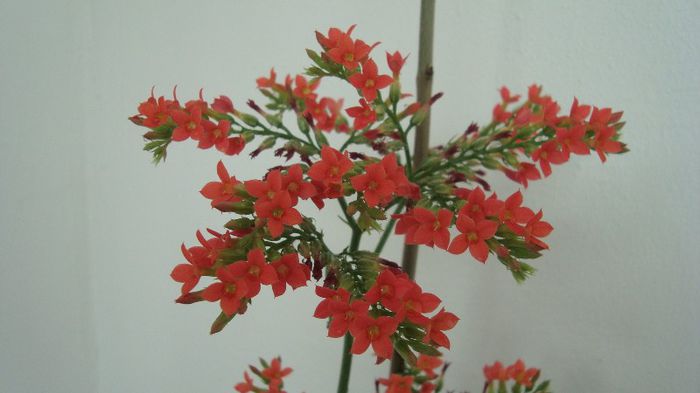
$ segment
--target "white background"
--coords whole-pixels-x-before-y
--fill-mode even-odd
[[[325,338],[324,322],[310,317],[317,301],[310,289],[302,289],[274,301],[268,290],[258,297],[248,313],[215,337],[207,334],[217,308],[214,304],[174,305],[178,287],[167,275],[180,260],[179,243],[193,244],[195,229],[219,226],[226,221],[196,191],[215,176],[216,152],[196,150],[191,142],[174,146],[166,163],[156,168],[142,149],[141,129],[126,121],[154,84],[166,96],[176,83],[183,102],[203,86],[207,98],[227,93],[240,108],[248,97],[260,100],[253,81],[274,65],[280,74],[299,72],[308,63],[303,48],[316,47],[313,31],[358,23],[355,36],[384,43],[374,52],[384,70],[383,50],[410,52],[404,85],[411,87],[417,55],[418,1],[290,2],[194,1],[4,1],[0,12],[0,392],[228,392],[240,379],[246,363],[280,354],[295,370],[287,384],[289,392],[325,393],[335,390],[341,341]],[[436,144],[463,130],[471,120],[487,122],[501,84],[520,92],[535,81],[567,107],[575,95],[585,102],[626,110],[625,140],[633,151],[602,164],[594,157],[577,158],[525,191],[527,205],[542,209],[556,230],[548,239],[553,249],[537,262],[538,275],[519,287],[493,258],[484,267],[468,257],[421,249],[418,280],[462,319],[450,335],[454,347],[447,357],[453,364],[446,382],[450,388],[481,391],[481,365],[499,359],[509,363],[521,355],[528,364],[542,368],[558,392],[688,392],[700,385],[700,334],[698,232],[700,228],[697,138],[700,79],[698,72],[698,1],[566,1],[438,1],[434,90],[446,93],[434,110],[432,143]],[[374,378],[385,375],[387,366],[374,367],[371,356],[354,359],[351,392],[372,392]],[[244,155],[226,163],[239,178],[259,177],[272,162],[267,154],[253,165]],[[337,210],[325,212],[321,222],[336,249],[346,243],[349,235],[338,227]],[[504,197],[517,186],[495,174],[492,182]],[[351,89],[330,82],[323,93],[351,97]],[[401,239],[392,239],[385,257],[400,259]]]

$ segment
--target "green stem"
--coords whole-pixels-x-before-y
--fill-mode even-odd
[[[338,385],[337,393],[348,393],[350,375],[352,363],[352,356],[351,349],[353,341],[352,336],[347,332],[344,339],[341,367],[339,380]]]
[[[351,349],[353,341],[353,337],[348,333],[345,334],[344,341],[340,373],[338,384],[337,393],[348,393],[350,373],[352,364],[352,356]],[[362,234],[358,227],[352,227],[352,234],[349,251],[357,251],[359,247]]]
[[[393,229],[397,219],[391,218],[389,222],[385,228],[379,241],[375,248],[374,253],[378,255],[381,253]],[[405,200],[400,202],[396,209],[395,208],[394,214],[398,214],[403,208],[405,204]]]

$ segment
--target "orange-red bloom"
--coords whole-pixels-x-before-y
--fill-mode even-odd
[[[220,160],[217,165],[217,174],[220,180],[219,182],[214,181],[206,184],[199,192],[206,198],[211,200],[211,206],[216,208],[220,204],[224,202],[238,202],[242,200],[237,195],[235,188],[236,185],[241,184],[241,182],[237,180],[235,176],[230,176],[223,163]]]
[[[353,127],[356,131],[367,127],[376,121],[376,113],[372,107],[370,107],[365,99],[359,99],[360,106],[352,107],[345,110],[349,116],[354,118]]]
[[[399,51],[396,51],[392,54],[386,51],[386,58],[388,66],[392,72],[394,78],[396,79],[399,75],[402,68],[408,56],[403,57]]]
[[[323,184],[334,183],[341,184],[343,175],[353,167],[352,161],[348,158],[347,153],[344,154],[329,146],[325,145],[321,151],[321,160],[312,165],[308,172],[310,178]]]
[[[331,321],[328,328],[328,336],[331,337],[336,338],[344,336],[349,330],[351,325],[358,316],[368,316],[369,302],[362,300],[354,300],[350,303],[340,302],[333,303],[331,307],[332,310]]]
[[[267,219],[267,226],[271,237],[276,238],[281,236],[285,226],[291,226],[299,224],[303,221],[302,215],[294,208],[293,200],[287,191],[277,193],[270,201],[260,200],[256,201],[255,206],[255,213],[260,218]]]
[[[455,236],[449,246],[448,251],[454,254],[460,254],[464,252],[468,249],[471,255],[480,262],[484,263],[488,257],[489,248],[485,241],[494,236],[499,225],[495,222],[487,219],[479,221],[475,221],[466,215],[460,214],[457,218],[456,225],[461,234]]]
[[[229,316],[237,312],[241,306],[241,302],[247,293],[248,289],[246,284],[232,269],[232,264],[218,269],[216,275],[220,282],[211,283],[202,293],[202,298],[210,302],[219,301],[222,311]]]
[[[395,318],[384,316],[379,317],[375,319],[365,315],[358,315],[351,326],[350,331],[354,338],[354,341],[351,350],[352,354],[361,354],[365,352],[370,345],[371,345],[377,357],[386,359],[391,358],[393,350],[392,342],[390,336],[397,330],[398,322]]]
[[[427,343],[431,342],[437,345],[450,349],[450,342],[448,337],[442,332],[454,328],[459,320],[457,316],[452,313],[445,311],[443,307],[437,314],[430,318],[429,322],[425,326],[426,333],[423,341]]]
[[[277,391],[282,384],[282,379],[289,375],[293,370],[288,367],[282,368],[281,363],[281,358],[278,357],[271,360],[268,367],[264,368],[261,373],[262,377],[266,380],[269,386],[271,391]]]
[[[194,136],[195,138],[203,132],[202,117],[202,111],[199,106],[195,106],[189,111],[185,111],[177,109],[170,112],[171,117],[175,121],[176,126],[172,134],[172,141],[183,141]]]
[[[377,91],[381,89],[385,88],[391,84],[393,80],[389,75],[378,75],[378,69],[376,64],[372,59],[368,59],[362,66],[362,72],[351,75],[348,79],[351,85],[360,90],[363,97],[370,102],[374,100],[377,96]]]
[[[410,375],[391,374],[388,379],[384,378],[381,378],[377,381],[382,385],[387,386],[387,389],[385,393],[411,393],[413,384],[414,377]]]
[[[358,65],[366,59],[372,48],[363,41],[358,39],[354,41],[349,34],[343,34],[338,37],[338,40],[334,47],[333,47],[326,52],[328,57],[336,63],[341,64],[349,70],[353,70],[358,67]]]
[[[522,360],[518,359],[513,365],[507,367],[506,372],[509,378],[513,379],[517,383],[527,388],[532,387],[533,379],[540,371],[536,368],[527,368]]]
[[[305,265],[299,262],[298,254],[294,253],[284,255],[279,259],[271,263],[271,265],[277,273],[278,281],[272,284],[272,289],[275,297],[282,295],[286,290],[286,286],[288,285],[294,289],[302,286],[306,286],[310,278],[310,269]]]
[[[396,184],[390,179],[381,163],[375,163],[366,166],[364,174],[356,175],[350,179],[352,185],[355,190],[359,192],[363,192],[364,198],[368,206],[373,207],[391,199],[391,197],[396,190]]]
[[[444,363],[441,358],[437,356],[432,356],[424,354],[420,354],[417,360],[416,364],[416,368],[420,369],[428,378],[433,378],[437,376],[434,370],[439,367]]]
[[[245,297],[252,298],[258,294],[260,290],[261,284],[268,285],[274,284],[278,279],[276,272],[273,266],[267,263],[265,257],[263,250],[258,247],[249,251],[247,255],[247,260],[236,262],[229,266],[230,272],[241,279],[245,281],[247,289]]]
[[[506,382],[509,378],[505,368],[500,361],[496,361],[493,365],[484,365],[483,369],[483,373],[487,383],[489,384],[493,382],[493,381],[497,381]]]

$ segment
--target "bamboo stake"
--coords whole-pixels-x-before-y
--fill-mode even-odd
[[[416,79],[417,101],[423,104],[427,103],[432,95],[433,67],[433,47],[435,0],[421,0],[419,39],[419,47],[418,70]],[[430,122],[430,109],[428,105],[425,119],[416,129],[414,143],[413,168],[418,168],[426,156],[429,148]],[[415,276],[416,264],[418,253],[417,245],[405,245],[403,250],[402,267],[412,280]],[[391,364],[391,373],[402,371],[404,367],[403,359],[395,352]]]

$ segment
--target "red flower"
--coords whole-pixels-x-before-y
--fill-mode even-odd
[[[489,220],[483,220],[476,222],[466,215],[460,214],[457,218],[456,225],[461,234],[455,236],[448,248],[449,253],[460,254],[464,252],[468,249],[472,256],[479,261],[484,263],[488,257],[489,248],[485,241],[495,236],[498,226],[496,222]]]
[[[350,76],[348,80],[354,87],[361,91],[363,97],[370,102],[374,100],[377,96],[377,91],[390,85],[393,81],[392,77],[385,75],[378,75],[378,69],[376,64],[371,58],[362,65],[362,73],[356,73]]]
[[[503,209],[504,203],[496,198],[495,194],[486,199],[484,192],[479,186],[469,193],[466,199],[467,203],[460,209],[459,214],[461,215],[465,215],[471,218],[475,221],[480,221],[489,216],[498,216]]]
[[[209,252],[206,248],[197,246],[187,249],[183,243],[181,246],[181,252],[189,263],[187,264],[178,264],[172,271],[170,276],[175,281],[183,284],[181,288],[181,292],[183,295],[189,293],[198,283],[202,274],[202,269],[208,269],[213,265],[214,261],[208,258]]]
[[[344,154],[329,146],[325,145],[321,151],[321,161],[314,163],[308,171],[308,175],[310,178],[323,184],[335,183],[340,184],[342,181],[342,176],[351,169],[353,165],[351,160],[348,158],[347,153]]]
[[[229,266],[229,270],[235,275],[245,281],[248,290],[244,297],[252,298],[258,294],[260,290],[261,284],[268,285],[276,283],[278,279],[276,272],[273,266],[267,263],[265,257],[263,250],[259,248],[255,248],[248,252],[246,261],[238,261]]]
[[[278,357],[271,360],[269,366],[262,370],[261,375],[266,380],[272,391],[277,391],[282,383],[282,379],[289,375],[293,371],[290,367],[281,368],[281,358]]]
[[[527,189],[529,179],[530,180],[539,180],[541,176],[538,170],[534,164],[528,163],[520,163],[518,171],[513,171],[508,169],[504,169],[504,173],[508,178],[521,184]]]
[[[418,225],[411,238],[407,236],[406,241],[409,244],[424,244],[432,247],[436,245],[438,247],[444,249],[448,248],[450,240],[449,228],[452,221],[453,213],[447,209],[440,209],[437,213],[427,209],[416,207],[411,212]]]
[[[318,101],[310,100],[306,100],[306,107],[304,114],[310,114],[313,118],[317,129],[325,131],[330,131],[336,128],[336,122],[342,106],[343,100],[334,100],[325,96]]]
[[[247,192],[254,197],[257,198],[256,207],[259,203],[272,201],[277,195],[286,191],[283,185],[283,178],[280,170],[276,169],[268,172],[264,180],[251,180],[245,181],[245,187]]]
[[[527,388],[531,387],[533,382],[533,378],[540,372],[537,368],[530,368],[526,369],[524,362],[519,358],[514,364],[507,367],[506,372],[507,376],[512,379],[517,383]]]
[[[215,99],[211,105],[211,108],[215,111],[222,113],[234,113],[234,109],[233,104],[230,98],[224,95],[222,95]]]
[[[335,62],[344,66],[349,70],[353,70],[358,67],[359,63],[364,61],[369,54],[372,48],[363,41],[358,39],[354,41],[348,34],[343,34],[338,37],[338,40],[334,47],[333,47],[326,52],[329,58]]]
[[[601,161],[606,162],[606,157],[605,153],[618,153],[622,151],[623,147],[622,143],[613,139],[616,133],[615,129],[612,127],[604,127],[597,131],[593,139],[592,144],[593,149],[597,152]]]
[[[532,153],[532,158],[535,162],[539,162],[540,166],[545,177],[549,176],[551,173],[551,164],[562,164],[568,161],[569,157],[568,153],[562,150],[560,145],[556,140],[552,140],[545,143]]]
[[[500,88],[499,92],[501,97],[502,103],[503,104],[508,104],[516,102],[520,99],[520,95],[511,95],[510,90],[505,86],[504,86]]]
[[[364,173],[353,177],[350,180],[353,187],[357,192],[363,192],[364,198],[368,206],[374,207],[391,199],[391,197],[396,189],[396,185],[393,181],[389,179],[383,166],[379,163],[366,165]]]
[[[556,132],[556,140],[561,144],[562,148],[566,155],[570,153],[581,155],[586,155],[590,153],[590,150],[584,141],[586,130],[584,125],[578,125],[571,128],[559,128]]]
[[[393,181],[397,188],[396,193],[401,196],[416,200],[420,200],[420,190],[419,186],[409,181],[405,173],[404,167],[398,164],[397,158],[395,153],[389,153],[380,161],[388,177]]]
[[[168,122],[170,118],[170,113],[174,110],[179,107],[177,100],[168,100],[161,96],[156,100],[152,95],[148,100],[140,104],[138,107],[139,114],[146,117],[134,116],[134,118],[138,118],[141,125],[151,128],[155,128]]]
[[[271,265],[277,273],[278,281],[272,284],[272,289],[275,297],[282,295],[286,290],[287,283],[293,289],[303,286],[306,286],[308,281],[310,278],[310,271],[308,266],[299,262],[298,254],[294,253],[284,255],[279,259],[271,263]]]
[[[337,47],[339,42],[342,37],[349,37],[356,26],[357,25],[351,25],[345,33],[338,28],[333,27],[329,29],[327,37],[322,35],[320,32],[316,31],[316,36],[317,40],[322,47],[327,50]]]
[[[426,333],[423,341],[430,344],[431,342],[448,349],[450,348],[450,342],[448,337],[442,331],[451,330],[456,325],[459,320],[459,318],[454,314],[441,309],[438,313],[431,318],[425,328]]]
[[[517,191],[507,198],[504,204],[504,208],[499,217],[502,222],[509,226],[512,230],[517,231],[519,227],[519,224],[525,224],[534,216],[534,212],[530,209],[522,206],[523,198],[521,192]]]
[[[275,195],[273,199],[269,201],[259,200],[255,202],[255,212],[258,217],[267,219],[267,226],[271,237],[276,238],[280,236],[284,230],[284,226],[291,226],[299,224],[303,221],[301,214],[294,208],[293,202],[288,192],[280,192]]]
[[[240,279],[232,270],[232,264],[218,269],[215,276],[221,281],[213,283],[203,290],[202,294],[202,298],[210,302],[219,301],[222,310],[226,315],[230,316],[237,312],[241,306],[241,302],[247,293],[248,289],[244,280]]]
[[[388,309],[394,312],[400,312],[402,305],[402,300],[404,296],[412,287],[412,281],[403,275],[399,276],[394,275],[391,271],[385,269],[380,273],[372,287],[368,290],[364,297],[369,303],[373,304],[379,302]]]
[[[199,135],[203,132],[202,119],[202,111],[199,106],[194,106],[189,112],[181,110],[173,110],[169,113],[177,125],[173,131],[172,136],[172,141],[183,141],[191,137],[195,137]]]
[[[337,302],[332,305],[332,310],[331,321],[328,328],[328,336],[335,338],[345,336],[354,320],[359,316],[368,316],[369,302],[362,300],[353,300],[350,304],[342,302]]]
[[[236,391],[240,393],[249,393],[254,391],[255,387],[252,379],[247,372],[244,372],[244,382],[238,383],[235,387]]]
[[[414,377],[410,375],[405,376],[398,374],[391,374],[389,379],[381,378],[377,381],[382,385],[387,386],[387,389],[385,393],[411,393],[413,384]]]
[[[420,354],[418,358],[416,363],[416,367],[426,374],[427,378],[433,378],[437,376],[434,370],[442,365],[443,361],[439,357],[422,354]]]
[[[198,147],[202,149],[207,149],[215,145],[218,150],[227,155],[235,155],[241,152],[245,146],[245,139],[239,136],[229,138],[230,124],[229,120],[221,120],[216,124],[207,120],[202,120],[203,130],[202,135],[196,136],[199,141]]]
[[[286,190],[295,201],[298,197],[305,200],[317,194],[316,188],[309,182],[303,181],[303,170],[300,164],[295,164],[287,169],[287,173],[282,178],[282,189]]]
[[[591,107],[588,105],[579,105],[577,98],[574,98],[570,111],[569,119],[570,119],[572,123],[577,124],[583,124],[591,111]]]
[[[526,241],[544,249],[549,249],[548,245],[540,240],[539,238],[548,236],[552,232],[553,228],[552,225],[547,222],[541,220],[543,214],[541,210],[529,220],[524,227],[520,229],[517,233],[525,238]]]
[[[261,77],[257,79],[256,80],[257,87],[262,89],[263,88],[270,88],[277,87],[278,85],[276,81],[276,74],[273,67],[272,69],[271,67],[269,77]]]
[[[206,198],[211,200],[211,206],[216,208],[221,202],[237,202],[241,201],[241,198],[237,196],[235,186],[242,183],[233,176],[230,176],[221,160],[217,165],[217,171],[220,181],[218,182],[215,181],[207,183],[199,192]]]
[[[392,72],[394,78],[397,78],[408,56],[402,57],[400,51],[396,51],[392,54],[386,51],[386,58],[388,66]]]
[[[429,319],[422,315],[423,314],[431,313],[433,311],[440,305],[440,300],[436,295],[422,291],[422,289],[419,285],[412,281],[410,281],[410,289],[401,297],[401,308],[397,315],[404,316],[413,323],[421,325],[425,325],[429,323]]]
[[[295,84],[296,86],[293,91],[293,94],[296,98],[304,100],[315,100],[316,96],[317,96],[314,92],[318,86],[320,82],[319,78],[312,80],[310,84],[302,75],[297,75],[295,78]]]
[[[333,314],[333,310],[337,303],[348,303],[350,298],[350,293],[342,287],[335,290],[329,288],[317,286],[315,290],[316,295],[324,299],[318,304],[315,310],[314,315],[315,318],[323,319],[328,318]]]
[[[354,118],[353,125],[353,129],[359,130],[367,127],[376,121],[376,112],[370,107],[365,99],[359,99],[360,106],[352,107],[345,110],[349,116]]]
[[[498,104],[494,106],[492,113],[493,121],[496,123],[505,123],[511,116],[513,114],[505,110],[502,104]]]
[[[506,382],[509,378],[503,365],[500,361],[496,361],[493,365],[489,366],[490,365],[484,365],[483,369],[483,373],[487,384],[493,383],[491,382],[496,381]]]
[[[392,357],[393,347],[390,337],[397,329],[398,323],[395,318],[384,316],[375,319],[365,315],[358,315],[351,326],[350,331],[354,338],[354,341],[351,350],[352,354],[361,354],[365,352],[370,345],[371,345],[376,355],[380,358],[388,359]]]

